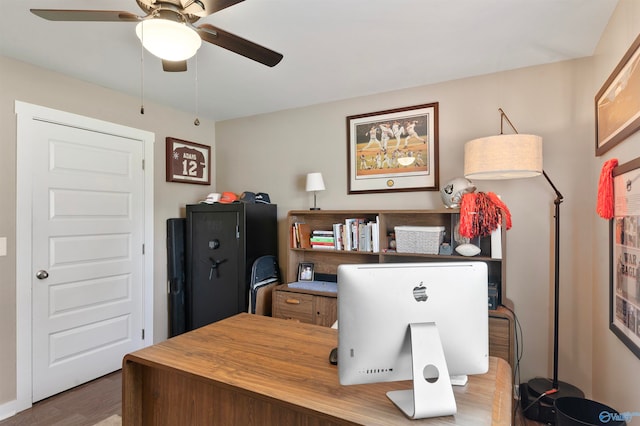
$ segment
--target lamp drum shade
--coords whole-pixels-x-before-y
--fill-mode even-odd
[[[306,180],[306,192],[315,191],[321,191],[325,190],[325,185],[323,179],[322,174],[318,172],[308,173]]]
[[[471,140],[465,144],[464,153],[464,176],[469,179],[484,180],[493,180],[535,177],[541,174],[543,170],[542,159],[542,140],[540,136],[524,134],[512,134],[506,135],[502,134]]]

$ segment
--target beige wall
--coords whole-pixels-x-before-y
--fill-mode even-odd
[[[203,199],[216,186],[190,185],[165,182],[165,137],[170,136],[214,146],[214,122],[200,118],[201,126],[193,126],[194,116],[145,101],[145,115],[139,115],[140,99],[128,96],[4,57],[0,57],[0,153],[0,237],[7,237],[7,256],[0,258],[0,373],[0,406],[16,398],[16,339],[15,332],[16,304],[16,285],[30,285],[30,283],[16,283],[15,235],[16,213],[16,122],[13,103],[18,100],[154,132],[156,137],[154,157],[154,260],[155,313],[154,317],[155,341],[165,340],[167,333],[166,270],[166,218],[184,216],[184,205]]]
[[[592,305],[593,325],[593,364],[592,368],[594,397],[623,411],[640,412],[640,360],[608,329],[609,317],[609,276],[608,225],[606,221],[594,215],[591,227],[595,231],[592,236],[592,244],[594,251],[592,266],[592,285],[593,301]],[[594,68],[595,79],[590,89],[595,94],[606,80],[640,32],[640,0],[622,0],[609,23],[606,32],[601,39],[594,58]],[[592,169],[599,171],[606,159],[616,158],[621,164],[640,157],[640,132],[636,132],[626,140],[606,153],[602,157],[594,158]],[[595,197],[596,191],[593,187],[591,197]],[[630,423],[640,422],[637,417]]]
[[[463,144],[470,139],[499,133],[498,107],[502,107],[521,133],[536,133],[544,138],[544,169],[565,197],[561,207],[561,270],[559,372],[560,379],[580,387],[588,396],[609,404],[621,411],[639,411],[640,362],[608,329],[607,222],[594,215],[600,166],[605,159],[594,157],[594,95],[638,32],[640,20],[637,0],[623,1],[604,37],[596,57],[528,68],[495,74],[216,123],[217,161],[217,182],[221,190],[242,191],[267,191],[278,205],[281,265],[285,265],[287,232],[284,221],[288,210],[309,208],[313,198],[304,192],[304,177],[307,172],[318,171],[323,173],[327,190],[318,194],[318,205],[324,209],[407,208],[436,208],[442,205],[438,192],[359,195],[347,195],[345,116],[425,103],[439,102],[440,123],[440,185],[463,173]],[[513,214],[513,228],[508,233],[507,297],[513,301],[522,326],[524,345],[520,376],[523,382],[537,376],[551,377],[552,371],[553,249],[554,193],[543,177],[525,180],[476,182],[480,191],[499,193]],[[617,152],[623,151],[627,160],[640,155],[638,143],[626,142]]]

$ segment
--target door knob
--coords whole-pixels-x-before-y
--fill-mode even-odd
[[[40,270],[36,273],[36,277],[41,280],[48,278],[49,275],[47,271],[45,270]]]

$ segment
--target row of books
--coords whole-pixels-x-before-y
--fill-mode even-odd
[[[353,251],[376,252],[380,251],[379,243],[380,239],[379,234],[379,217],[376,216],[375,221],[362,218],[349,218],[345,219],[344,223],[333,223],[332,229],[318,230],[311,230],[309,224],[296,222],[292,226],[292,243],[295,248],[315,249],[324,250],[338,250]]]

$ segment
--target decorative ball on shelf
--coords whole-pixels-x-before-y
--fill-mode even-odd
[[[477,246],[473,244],[461,244],[455,248],[455,251],[459,254],[463,256],[467,256],[469,257],[478,255],[480,253],[481,249]]]
[[[459,207],[463,195],[474,192],[476,189],[475,185],[469,180],[463,177],[458,177],[451,180],[440,190],[440,194],[445,207],[450,208],[455,208]]]

